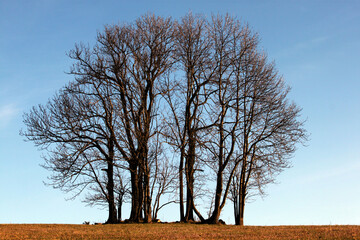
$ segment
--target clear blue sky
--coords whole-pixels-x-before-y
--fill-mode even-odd
[[[80,200],[64,201],[71,196],[43,185],[49,173],[38,165],[43,162],[40,151],[18,134],[23,125],[21,115],[35,105],[43,103],[72,78],[64,73],[69,70],[71,62],[65,54],[79,41],[94,43],[96,34],[106,24],[132,21],[144,13],[152,12],[158,15],[178,18],[190,11],[208,16],[212,13],[229,13],[246,21],[259,33],[262,47],[275,62],[280,72],[292,88],[290,97],[303,108],[303,117],[307,119],[306,127],[311,136],[307,147],[300,147],[292,160],[293,167],[284,171],[277,179],[279,183],[267,187],[268,197],[255,199],[246,205],[245,225],[340,224],[360,224],[360,56],[360,1],[321,1],[317,0],[299,1],[285,0],[281,1],[195,0],[133,1],[29,0],[0,0],[0,223],[81,223],[85,221],[106,221],[107,211],[102,209],[86,207]],[[177,220],[178,209],[169,207],[160,212],[160,219]],[[227,222],[233,222],[232,208],[230,204],[221,217]]]

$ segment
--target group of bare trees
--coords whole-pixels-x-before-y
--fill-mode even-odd
[[[44,167],[51,171],[50,184],[63,190],[74,192],[74,197],[88,189],[85,201],[91,204],[107,204],[109,212],[108,223],[115,223],[121,220],[121,206],[126,198],[131,202],[130,222],[150,222],[156,219],[160,209],[170,203],[179,203],[180,221],[186,222],[195,221],[195,214],[201,222],[217,223],[228,198],[234,203],[235,224],[243,225],[244,207],[247,197],[253,193],[262,193],[265,185],[273,181],[275,176],[290,164],[288,160],[294,152],[296,144],[306,139],[306,133],[300,120],[300,109],[293,103],[289,103],[287,97],[289,90],[273,64],[268,62],[265,54],[258,48],[258,37],[249,28],[230,16],[213,16],[210,20],[189,14],[178,21],[147,14],[130,24],[108,26],[98,34],[96,46],[77,45],[68,55],[75,61],[70,72],[76,79],[63,88],[45,105],[39,105],[23,116],[27,129],[21,133],[39,147],[47,150]],[[208,217],[204,217],[195,201],[208,195],[210,200]]]

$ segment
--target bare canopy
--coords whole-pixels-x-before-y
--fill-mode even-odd
[[[288,99],[289,88],[273,63],[269,62],[265,53],[259,49],[259,39],[249,26],[230,16],[213,15],[211,19],[188,14],[178,21],[149,14],[139,18],[133,23],[107,26],[97,35],[96,44],[92,47],[78,43],[68,56],[75,62],[69,72],[76,78],[63,88],[45,105],[39,105],[23,116],[27,130],[21,133],[37,146],[48,151],[44,166],[52,173],[50,180],[52,185],[67,191],[74,191],[76,197],[86,189],[92,193],[85,199],[91,203],[106,202],[109,212],[108,224],[121,220],[121,206],[127,193],[130,197],[131,207],[129,222],[150,222],[157,219],[158,212],[170,203],[179,203],[180,221],[187,222],[196,220],[196,216],[204,223],[218,223],[221,212],[229,198],[233,202],[235,223],[243,226],[245,202],[248,196],[254,193],[262,193],[265,185],[272,182],[281,171],[289,166],[289,160],[296,150],[296,144],[306,141],[306,132],[300,119],[301,109]],[[210,203],[207,217],[203,216],[204,205],[199,207],[199,200]]]

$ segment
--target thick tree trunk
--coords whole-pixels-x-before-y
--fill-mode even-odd
[[[239,201],[238,200],[238,196],[235,196],[234,203],[233,201],[234,207],[234,213],[235,225],[239,225],[238,218],[239,220],[238,216],[239,212],[238,209],[238,205]]]
[[[186,209],[186,213],[184,221],[186,222],[193,221],[194,221],[193,207],[193,188],[189,186],[187,188],[187,196]]]
[[[140,149],[139,149],[141,162],[139,168],[139,175],[142,175],[139,179],[140,193],[141,198],[140,207],[142,208],[144,216],[143,220],[145,223],[149,223],[152,221],[151,210],[151,203],[150,182],[150,172],[147,153],[148,153],[147,141],[143,139],[142,143],[143,143]]]
[[[141,190],[140,188],[142,187],[141,184],[139,189],[139,184],[138,165],[133,163],[131,165],[130,163],[131,179],[131,193],[132,203],[131,208],[130,219],[129,220],[133,222],[140,222],[141,220],[141,207],[142,201]]]
[[[186,161],[186,165],[187,185],[187,198],[186,209],[185,222],[192,221],[194,221],[194,211],[193,207],[194,203],[194,196],[193,192],[194,188],[194,174],[195,154],[195,139],[191,138],[189,140],[189,144],[188,155]]]
[[[221,212],[221,208],[220,205],[223,188],[223,175],[222,171],[219,171],[217,175],[217,183],[215,195],[214,208],[213,212],[211,216],[207,221],[208,222],[214,224],[218,223],[219,221],[220,216]]]
[[[243,226],[244,224],[244,218],[245,200],[246,195],[245,186],[242,184],[240,184],[239,189],[239,194],[236,198],[234,202],[235,223],[235,225],[238,225]]]
[[[242,193],[240,196],[239,210],[238,221],[238,225],[243,226],[244,224],[244,213],[245,201],[245,197]]]
[[[223,118],[221,119],[220,128],[220,142],[219,147],[218,164],[218,168],[217,179],[215,197],[214,206],[214,210],[211,217],[210,216],[209,222],[214,224],[218,223],[221,211],[221,209],[220,205],[223,188],[223,160],[224,156],[223,151],[224,147],[224,143],[223,138],[224,140],[223,125]]]
[[[150,223],[152,219],[151,216],[151,204],[150,187],[150,175],[147,169],[146,172],[144,175],[144,222],[149,223]]]
[[[114,173],[113,167],[114,169],[113,162],[114,152],[113,150],[114,146],[112,145],[109,146],[110,150],[109,157],[107,160],[107,171],[106,169],[108,179],[106,189],[107,187],[108,197],[109,213],[108,220],[105,222],[112,224],[117,223],[117,215],[115,203],[114,190],[114,184],[113,171]]]
[[[144,217],[144,211],[143,213],[144,207],[144,188],[143,190],[144,184],[143,186],[144,178],[144,173],[139,169],[139,173],[138,171],[139,179],[138,183],[139,195],[139,199],[138,203],[139,209],[139,213],[140,221],[143,221]]]

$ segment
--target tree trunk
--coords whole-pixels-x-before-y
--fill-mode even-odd
[[[113,146],[110,146],[110,150],[109,157],[107,160],[107,171],[106,169],[108,179],[106,189],[107,187],[108,197],[109,213],[108,220],[105,222],[112,224],[117,223],[117,216],[115,203],[114,190],[113,168],[113,156],[114,158]]]
[[[119,193],[118,206],[118,222],[121,222],[122,220],[122,208],[123,198],[123,194],[121,193]]]
[[[183,175],[184,155],[184,149],[182,146],[181,151],[180,161],[179,172],[179,184],[180,192],[179,190],[180,197],[179,195],[180,203],[180,221],[183,222],[184,222],[185,218],[184,214],[184,210],[183,189]]]
[[[235,196],[233,204],[234,204],[234,213],[235,225],[240,225],[239,220],[239,216],[238,218],[239,213],[239,209],[238,211],[239,205],[238,206],[239,202],[238,199],[239,195],[238,195],[236,196]]]
[[[246,190],[244,184],[240,183],[239,188],[239,194],[236,198],[234,202],[235,223],[235,225],[238,225],[243,226],[244,224],[244,212],[245,204]]]
[[[211,216],[208,220],[207,222],[214,224],[218,223],[220,217],[221,209],[220,205],[221,197],[223,189],[223,174],[221,170],[220,170],[217,175],[217,184],[216,189],[214,206],[214,210]]]
[[[193,207],[194,203],[194,197],[193,193],[194,185],[194,174],[195,154],[195,139],[191,138],[189,140],[189,144],[188,155],[186,161],[186,165],[187,185],[187,198],[186,209],[185,222],[192,221],[194,221],[194,211]]]
[[[152,219],[151,216],[151,204],[150,187],[150,174],[148,170],[148,168],[144,174],[144,222],[149,223],[150,223]]]
[[[130,163],[131,181],[131,196],[132,194],[131,200],[132,198],[131,205],[131,212],[129,220],[133,222],[140,222],[141,218],[141,201],[142,203],[140,196],[139,181],[138,168],[138,164],[132,163]]]
[[[239,197],[240,198],[239,209],[239,213],[238,217],[239,219],[238,223],[240,223],[237,225],[243,226],[244,224],[244,215],[245,199],[245,195],[241,193]]]
[[[223,189],[223,163],[224,153],[223,155],[224,147],[224,132],[223,127],[224,117],[223,119],[224,114],[222,114],[222,118],[221,119],[219,132],[220,134],[219,152],[218,159],[218,168],[217,179],[215,197],[214,206],[214,210],[211,217],[210,216],[209,222],[214,224],[218,223],[221,211],[220,203]],[[222,113],[223,111],[224,113],[224,107],[223,109]]]

